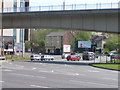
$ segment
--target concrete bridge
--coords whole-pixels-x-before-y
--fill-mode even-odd
[[[1,28],[5,29],[12,28],[39,28],[54,29],[58,29],[81,30],[90,31],[103,32],[116,33],[120,33],[120,31],[118,29],[118,9],[91,9],[89,10],[71,10],[53,11],[44,11],[26,12],[12,12],[2,13],[2,27],[0,27]]]

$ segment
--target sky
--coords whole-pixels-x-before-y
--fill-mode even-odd
[[[91,4],[98,3],[112,3],[110,2],[114,3],[118,3],[120,0],[35,0],[30,0],[30,6],[43,6],[56,5],[62,5],[63,3],[63,1],[65,1],[66,6],[67,5],[78,4],[86,4],[84,3],[88,4],[93,3]]]

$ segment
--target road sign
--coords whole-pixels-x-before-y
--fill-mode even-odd
[[[15,55],[20,55],[24,54],[25,50],[25,44],[23,43],[15,43],[14,49]]]
[[[63,45],[63,52],[71,52],[71,45]]]

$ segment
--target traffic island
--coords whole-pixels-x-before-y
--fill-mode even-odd
[[[91,66],[104,69],[111,70],[120,71],[120,63],[90,63],[92,64],[88,64]]]

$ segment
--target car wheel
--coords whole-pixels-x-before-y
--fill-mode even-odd
[[[53,58],[50,60],[55,60]]]
[[[79,62],[79,59],[78,60]]]
[[[69,59],[66,60],[69,61]]]
[[[82,59],[85,60],[85,58]]]

